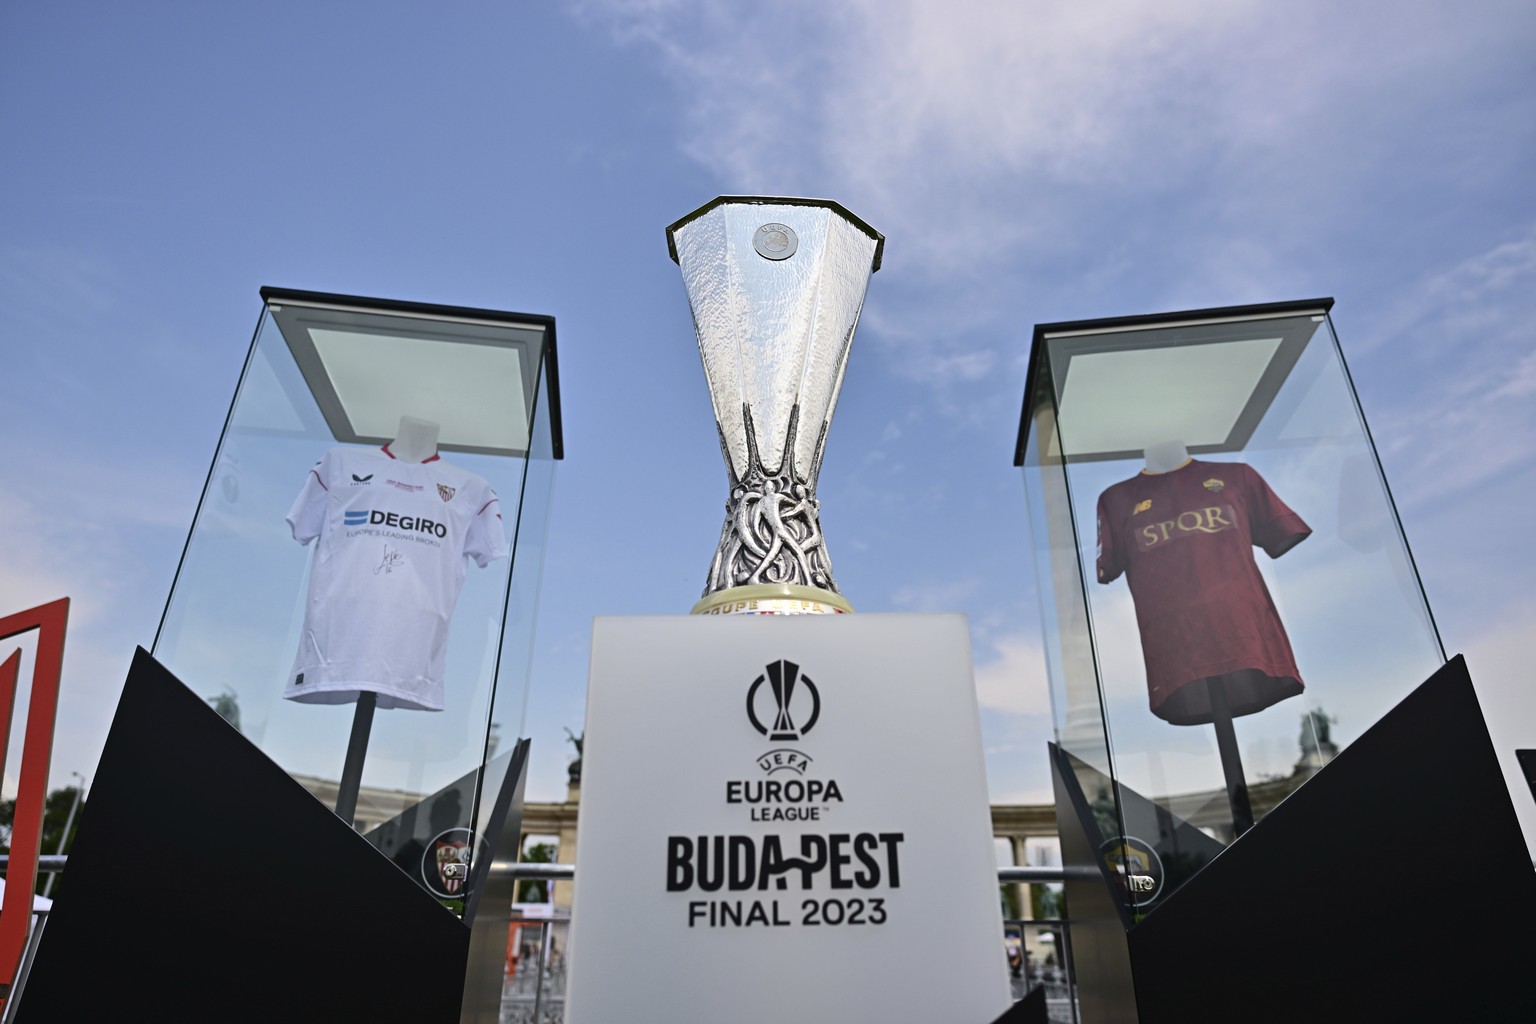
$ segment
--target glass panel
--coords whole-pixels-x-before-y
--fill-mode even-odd
[[[1065,922],[1007,921],[1003,930],[1013,999],[1018,1001],[1037,988],[1044,987],[1048,1018],[1054,1024],[1069,1024],[1077,1020],[1070,975],[1064,951],[1067,947]]]
[[[1089,845],[1113,858],[1117,838],[1126,834],[1114,778],[1112,747],[1098,672],[1082,570],[1076,554],[1081,543],[1073,515],[1073,498],[1064,461],[1050,452],[1060,452],[1051,370],[1042,353],[1042,362],[1036,366],[1038,400],[1029,427],[1024,462],[1031,545],[1037,581],[1037,601],[1041,614],[1056,739],[1071,777],[1064,780],[1090,823]],[[1133,896],[1126,895],[1127,908],[1134,904]]]
[[[501,645],[497,687],[493,695],[486,738],[487,771],[476,811],[477,828],[484,834],[506,774],[506,761],[517,739],[528,735],[526,721],[534,638],[548,534],[556,461],[552,450],[551,405],[546,367],[540,366],[534,421],[522,493],[512,525],[516,554],[506,599],[505,628]]]
[[[261,319],[153,650],[156,657],[195,691],[217,702],[233,725],[325,803],[335,806],[359,691],[377,688],[378,702],[363,762],[354,823],[402,867],[454,907],[462,896],[461,867],[475,846],[470,838],[483,762],[502,770],[518,731],[552,480],[549,438],[529,433],[543,334],[521,326],[274,303]],[[440,422],[439,459],[409,463],[378,447],[396,435],[402,415]],[[295,694],[301,639],[323,652],[322,682]],[[316,540],[305,547],[287,521],[306,488],[314,498]],[[310,580],[317,558],[327,560],[332,589],[310,601]],[[382,597],[373,581],[397,573],[411,586]],[[360,497],[333,502],[329,489],[343,486]],[[489,729],[493,701],[511,709]],[[357,652],[351,669],[340,668],[343,648]],[[499,530],[513,557],[497,557]],[[371,345],[375,363],[357,357]],[[395,647],[406,634],[422,641]]]
[[[1064,902],[1064,886],[1060,883],[1037,883],[1030,886],[1030,903],[1028,916],[1034,919],[1062,919],[1066,917]],[[1024,842],[1024,855],[1025,867],[1063,867],[1059,840],[1056,836],[1044,837],[1027,837]]]
[[[1049,1020],[1065,1023],[1077,1020],[1069,966],[1070,939],[1062,885],[1058,883],[1031,883],[1017,886],[1023,893],[1019,912],[1004,911],[1004,934],[1013,998],[1019,1000],[1037,987],[1045,986]],[[1023,865],[1030,867],[1062,867],[1060,840],[1054,836],[1027,836],[1019,845]],[[1006,857],[1012,861],[1014,846],[1010,843]],[[999,845],[999,863],[1004,861],[1004,850]]]
[[[565,985],[567,969],[566,940],[569,928],[569,918],[533,917],[522,912],[540,909],[538,907],[515,908],[510,931],[509,946],[499,1019],[506,1022],[558,1022],[564,1020]]]
[[[1099,328],[1087,323],[1045,337],[1025,468],[1059,741],[1076,759],[1086,800],[1095,787],[1113,796],[1124,847],[1109,854],[1160,879],[1141,909],[1173,890],[1246,826],[1229,786],[1245,792],[1256,821],[1444,663],[1444,655],[1330,324],[1321,309],[1303,313]],[[1219,733],[1230,722],[1232,742],[1223,752]]]

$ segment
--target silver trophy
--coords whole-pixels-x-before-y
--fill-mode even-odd
[[[816,486],[828,431],[870,275],[879,268],[885,238],[835,202],[809,199],[731,196],[713,200],[667,228],[669,251],[682,270],[730,481],[725,522],[703,594],[693,614],[849,613],[853,609],[837,590],[820,524]]]

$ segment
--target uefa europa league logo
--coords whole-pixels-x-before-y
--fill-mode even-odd
[[[870,275],[879,268],[884,237],[836,203],[822,200],[756,197],[719,197],[667,228],[669,250],[682,269],[731,487],[720,540],[696,614],[745,613],[833,613],[853,610],[837,590],[820,525],[816,485],[829,427]]]
[[[803,675],[796,663],[782,659],[766,666],[766,673],[758,675],[749,688],[746,701],[748,718],[756,730],[773,741],[798,741],[814,727],[820,715],[821,705],[819,690],[809,676]],[[759,716],[755,701],[766,678],[774,704],[771,728]],[[798,725],[791,712],[796,697],[797,681],[801,691],[809,696],[809,709],[802,723]]]

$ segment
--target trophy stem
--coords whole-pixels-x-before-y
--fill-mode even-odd
[[[747,470],[742,477],[731,467],[731,494],[726,506],[726,516],[702,599],[694,609],[694,614],[755,613],[803,614],[852,612],[850,604],[838,593],[819,520],[820,505],[814,494],[814,481],[796,467],[793,453],[800,412],[798,405],[790,411],[783,463],[775,473],[764,469],[753,428],[750,405],[742,410],[746,424]]]

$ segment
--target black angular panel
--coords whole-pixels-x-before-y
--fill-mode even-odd
[[[1044,986],[1040,985],[1031,990],[1021,999],[1014,1003],[1012,1007],[995,1020],[992,1024],[1051,1024],[1046,999],[1046,991]]]
[[[1226,849],[1224,845],[1154,801],[1127,786],[1116,784],[1108,775],[1052,743],[1047,745],[1052,759],[1053,776],[1062,782],[1056,801],[1059,809],[1064,798],[1072,808],[1093,853],[1083,864],[1095,866],[1114,889],[1114,901],[1126,928],[1143,916]],[[1110,872],[1104,856],[1106,844],[1127,840],[1157,853],[1157,863],[1151,872],[1158,882],[1153,893],[1136,896],[1134,912],[1130,909],[1131,897],[1124,890],[1121,875]],[[1090,801],[1086,790],[1092,790],[1094,798]]]
[[[1376,1021],[1536,1021],[1536,990],[1529,978],[1536,960],[1536,876],[1464,663],[1458,655],[1128,933],[1141,1024],[1217,1022]]]
[[[1515,753],[1524,778],[1534,797],[1536,797],[1536,750],[1528,749],[1517,749]]]
[[[469,937],[468,928],[141,649],[135,655],[66,869],[67,882],[52,912],[18,1006],[20,1023],[137,1019],[163,1021],[306,1021],[393,1020],[449,1024],[458,1020]]]
[[[1070,929],[1070,960],[1084,1022],[1135,1020],[1124,1015],[1128,1007],[1134,1015],[1135,991],[1126,933],[1129,921],[1117,889],[1112,883],[1100,851],[1104,837],[1082,787],[1078,769],[1088,767],[1053,743],[1049,744],[1062,860],[1066,868],[1065,897]],[[1089,779],[1100,773],[1090,771]]]

